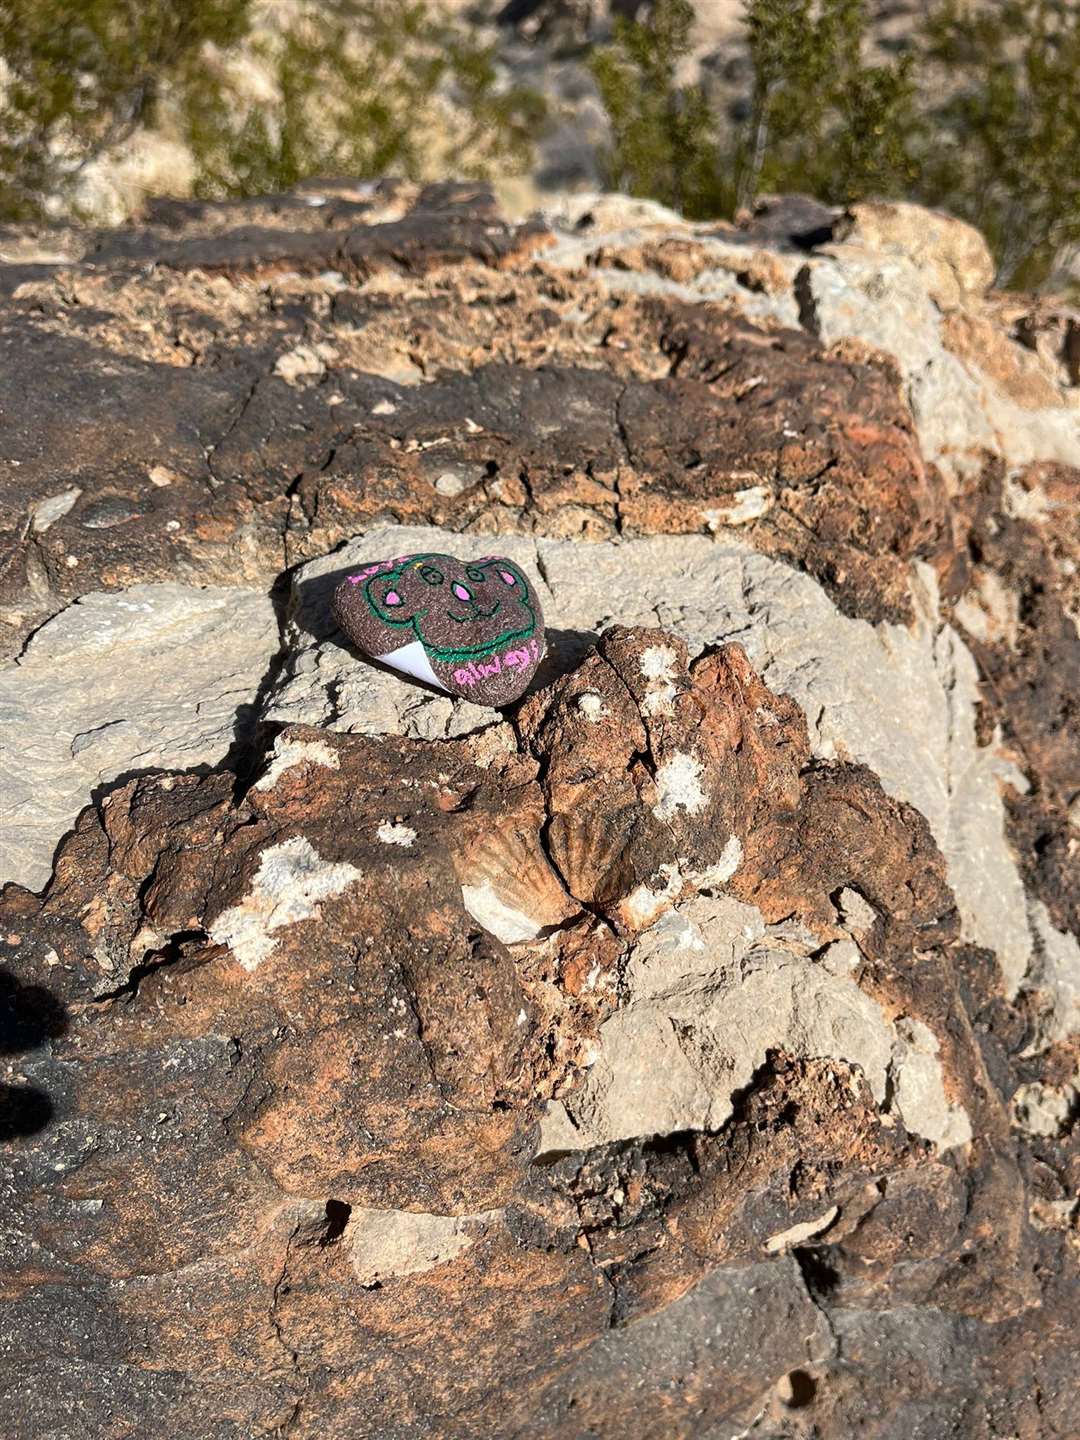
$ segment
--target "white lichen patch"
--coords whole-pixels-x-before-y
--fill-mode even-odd
[[[608,715],[608,711],[599,695],[594,692],[586,692],[578,698],[577,707],[582,716],[590,723],[595,724]]]
[[[652,813],[659,819],[665,821],[670,819],[680,810],[690,815],[697,815],[703,811],[709,799],[699,780],[704,773],[702,764],[689,752],[677,752],[659,767],[656,776],[657,801]]]
[[[412,846],[416,839],[416,831],[403,823],[394,823],[384,819],[377,827],[376,834],[378,840],[385,844],[408,848]]]
[[[737,835],[731,835],[725,844],[718,861],[711,865],[697,870],[691,868],[688,860],[680,860],[684,876],[699,892],[708,893],[724,885],[736,874],[743,857],[743,847]]]
[[[469,739],[468,746],[472,763],[485,770],[516,750],[516,739],[512,727],[506,722],[500,721],[475,732]],[[460,701],[456,703],[458,709],[477,709]]]
[[[660,865],[658,872],[647,881],[640,884],[618,906],[620,917],[628,929],[639,931],[646,928],[675,903],[683,888],[683,879],[677,862]]]
[[[274,373],[290,384],[295,384],[298,380],[308,377],[320,377],[325,373],[327,364],[335,359],[336,355],[332,347],[324,343],[320,343],[313,345],[300,345],[278,357],[274,367]]]
[[[271,932],[317,916],[321,901],[341,893],[351,884],[363,878],[358,868],[344,862],[330,862],[322,859],[305,838],[297,836],[263,851],[250,893],[243,901],[221,913],[209,928],[210,937],[218,944],[227,945],[243,968],[252,971],[276,948],[277,941]]]
[[[258,791],[269,791],[275,786],[283,773],[297,765],[303,764],[316,765],[335,770],[340,768],[337,752],[324,742],[295,740],[285,736],[279,736],[275,741],[270,764],[264,774],[255,784],[253,788]]]
[[[490,880],[486,880],[477,885],[462,885],[462,895],[465,908],[474,920],[503,943],[509,945],[535,939],[543,928],[541,924],[520,910],[513,907],[498,896]]]
[[[661,865],[656,873],[640,884],[619,905],[619,917],[629,930],[642,931],[652,925],[679,900],[685,886],[690,885],[699,893],[710,893],[720,888],[735,874],[742,859],[742,846],[737,836],[732,835],[726,843],[718,861],[710,866],[695,870],[688,858],[683,857],[675,862]]]
[[[666,683],[673,679],[677,658],[676,652],[669,646],[658,645],[646,647],[642,650],[639,661],[641,673],[647,680]]]
[[[650,691],[643,697],[640,708],[643,714],[651,717],[661,714],[667,714],[671,713],[674,700],[677,694],[677,687],[672,683],[665,683]]]
[[[767,514],[773,506],[773,495],[771,489],[762,485],[756,485],[735,492],[731,497],[731,503],[721,506],[702,510],[702,518],[711,533],[715,533],[722,528],[749,524]]]
[[[1010,1107],[1012,1125],[1028,1134],[1044,1137],[1053,1137],[1065,1131],[1078,1098],[1076,1086],[1067,1085],[1057,1090],[1036,1081],[1019,1086],[1013,1096]]]

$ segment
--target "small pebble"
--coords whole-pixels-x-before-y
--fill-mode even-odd
[[[126,523],[137,517],[139,513],[136,507],[123,497],[111,496],[90,504],[82,511],[81,524],[86,529],[105,529]]]

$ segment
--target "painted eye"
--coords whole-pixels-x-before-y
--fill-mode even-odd
[[[459,583],[455,583],[452,587],[454,595],[458,598],[464,601],[468,601],[472,599],[471,592],[463,585]]]
[[[402,602],[401,596],[396,591],[392,590],[385,595],[385,603],[389,606],[399,606]]]
[[[425,583],[434,586],[442,585],[444,577],[441,572],[435,567],[428,565],[418,566],[418,573]]]
[[[484,583],[487,577],[483,570],[475,566],[466,567],[466,572],[467,578],[475,582]]]
[[[500,573],[500,577],[504,583],[512,587],[516,582],[515,576],[509,572],[504,570],[499,572]]]

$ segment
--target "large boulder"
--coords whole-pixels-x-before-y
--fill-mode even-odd
[[[1075,1431],[1080,1077],[1080,886],[1077,882],[1079,438],[1075,398],[1056,367],[997,326],[976,239],[940,218],[869,206],[814,238],[798,202],[723,232],[620,197],[569,202],[545,221],[513,226],[477,188],[340,185],[235,205],[160,204],[126,231],[23,238],[1,273],[7,430],[0,490],[5,549],[5,889],[0,896],[0,1143],[5,1148],[0,1387],[11,1437],[474,1437],[1061,1437]],[[529,694],[503,712],[438,693],[365,663],[333,625],[329,596],[364,559],[434,550],[510,556],[538,589],[550,648]],[[949,344],[988,325],[996,338],[991,370]],[[1001,388],[1013,362],[1041,388]]]

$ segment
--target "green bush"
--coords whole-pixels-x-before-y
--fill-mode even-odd
[[[87,163],[160,115],[166,102],[195,159],[197,194],[208,197],[245,195],[279,189],[318,174],[421,176],[435,143],[452,138],[454,171],[472,178],[527,167],[544,107],[538,96],[522,88],[501,87],[493,51],[423,0],[325,0],[294,11],[290,25],[274,38],[252,36],[252,0],[0,0],[0,52],[6,81],[0,101],[0,219],[19,220],[70,209],[74,187]],[[265,63],[278,93],[273,101],[253,103],[229,82],[229,63],[243,40],[250,58]],[[450,111],[438,108],[438,93],[452,96]]]
[[[608,183],[676,205],[692,217],[731,216],[761,193],[800,191],[839,205],[870,196],[901,197],[948,210],[984,230],[998,260],[998,283],[1035,283],[1046,274],[1057,250],[1080,238],[1080,9],[1077,0],[1006,0],[975,10],[961,0],[936,0],[904,55],[881,65],[866,61],[867,19],[864,0],[745,0],[744,14],[753,80],[747,119],[735,126],[710,111],[702,86],[677,84],[679,61],[688,53],[692,9],[687,0],[656,0],[646,21],[616,21],[611,45],[595,53],[590,63],[612,122],[612,145],[606,161]]]
[[[754,74],[750,116],[744,131],[729,140],[736,160],[738,204],[749,204],[757,193],[794,190],[812,193],[829,203],[846,203],[871,192],[885,195],[900,194],[913,177],[905,146],[914,120],[915,88],[909,56],[889,65],[869,66],[861,58],[867,17],[861,0],[751,0],[744,10]]]
[[[213,78],[184,91],[183,122],[197,165],[196,193],[206,197],[239,196],[284,188],[314,175],[341,174],[370,178],[390,174],[419,179],[447,123],[447,111],[438,109],[436,94],[446,92],[453,98],[454,170],[470,178],[486,178],[497,168],[517,170],[527,167],[544,106],[538,97],[524,88],[500,89],[492,47],[476,43],[467,32],[419,0],[388,6],[380,0],[325,0],[305,18],[287,29],[276,43],[264,45],[260,54],[270,68],[280,100],[243,109]]]
[[[986,9],[972,10],[954,0],[945,0],[929,19],[924,36],[927,57],[944,67],[960,89],[933,111],[924,142],[917,194],[929,203],[941,205],[968,219],[985,233],[998,261],[1000,283],[1029,284],[1039,281],[1054,253],[1066,245],[1080,242],[1080,4],[1075,0],[1000,0]]]
[[[165,88],[187,88],[199,77],[199,56],[208,42],[224,49],[236,44],[249,30],[251,0],[69,0],[0,0],[0,54],[5,72],[0,110],[0,217],[13,220],[37,217],[50,198],[63,199],[85,165],[102,151],[123,141],[138,125],[150,121]]]
[[[677,65],[687,52],[695,13],[689,0],[661,0],[645,24],[617,17],[614,24],[614,44],[594,50],[589,63],[598,84],[611,126],[613,144],[606,158],[608,185],[633,196],[655,199],[693,218],[706,218],[729,210],[733,195],[730,177],[718,166],[717,125],[701,84],[679,85],[676,76]]]

